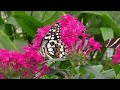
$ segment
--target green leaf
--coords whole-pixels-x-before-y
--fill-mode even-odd
[[[87,13],[96,15],[100,15],[107,14],[107,11],[81,11],[81,13]]]
[[[67,69],[71,67],[70,65],[71,65],[69,61],[63,61],[61,62],[59,67],[62,69]]]
[[[20,39],[14,39],[13,42],[15,44],[19,51],[22,51],[22,47],[26,45],[27,45],[27,41]]]
[[[59,58],[56,58],[52,59],[46,60],[46,62],[49,61],[66,61],[66,59]]]
[[[12,34],[12,28],[10,24],[5,24],[5,30],[4,31],[6,35],[11,36]]]
[[[80,66],[76,66],[75,69],[77,72],[78,74],[79,72]]]
[[[64,12],[60,11],[56,11],[55,14],[50,17],[48,17],[50,18],[43,22],[44,26],[45,25],[53,23],[57,20],[60,19],[60,16],[64,15]],[[47,14],[47,16],[48,16],[48,15]]]
[[[40,23],[36,20],[30,16],[22,15],[14,15],[14,17],[17,22],[24,31],[31,36],[34,36],[36,34],[37,28],[39,28],[41,25],[41,23]]]
[[[49,76],[45,75],[43,76],[41,76],[40,79],[49,79]]]
[[[95,75],[96,77],[96,79],[105,79],[105,77],[100,73],[93,68],[89,66],[83,66],[84,69],[89,72]]]
[[[64,78],[65,76],[64,72],[61,71],[53,68],[49,67],[49,70],[44,74],[50,75],[54,75]]]
[[[0,43],[0,48],[4,48],[4,47],[2,43]]]
[[[92,35],[100,35],[100,29],[98,28],[88,28],[87,33],[88,33]]]
[[[98,72],[100,72],[102,70],[103,66],[104,65],[95,65],[93,66],[89,66],[91,67],[97,71]]]
[[[31,16],[27,15],[25,12],[14,12],[14,13],[12,13],[12,17],[9,18],[7,22],[13,24],[13,25],[17,25],[18,24],[28,35],[33,36],[36,34],[37,28],[38,28],[43,25],[37,20]],[[12,22],[12,21],[14,21]],[[16,24],[16,23],[18,23]]]
[[[4,24],[4,21],[0,15],[0,24]]]
[[[26,14],[30,16],[31,16],[33,12],[37,12],[35,11],[25,11]]]
[[[114,70],[117,76],[118,73],[119,75],[120,69],[120,68],[119,64],[116,64],[111,67],[114,69]]]
[[[100,11],[102,12],[98,11],[100,12],[96,11],[81,11],[81,13],[93,14],[94,15],[100,16],[103,21],[103,25],[104,24],[108,25],[106,27],[112,28],[115,34],[118,36],[120,35],[120,29],[116,23],[109,15],[108,13],[107,15],[107,12]]]
[[[18,15],[16,14],[12,16],[15,18],[16,20],[16,18],[21,20],[26,23],[28,22],[29,23],[33,26],[36,27],[42,26],[43,24],[37,20],[32,17],[27,15],[28,14],[24,15]]]
[[[78,18],[81,12],[82,11],[64,11],[65,13],[70,14],[77,18]]]
[[[64,12],[60,11],[34,11],[32,14],[32,15],[33,16],[27,15],[31,13],[29,12],[25,13],[24,11],[18,11],[20,12],[16,11],[14,12],[12,12],[12,16],[8,18],[7,23],[18,26],[19,25],[28,35],[33,36],[36,34],[37,27],[38,28],[41,26],[53,23],[54,22],[60,18],[60,16],[64,14]]]
[[[84,76],[85,79],[89,79],[90,75],[90,73],[88,71]]]
[[[113,29],[114,33],[118,36],[120,35],[120,29],[113,19],[108,15],[102,15],[103,20],[105,21],[107,25]]]
[[[118,24],[120,23],[120,12],[118,11],[107,11],[108,14],[112,17],[114,21]]]
[[[19,26],[19,25],[16,21],[14,17],[10,16],[7,18],[6,24],[10,24],[14,26]]]
[[[107,79],[114,79],[115,77],[115,71],[112,69],[108,69],[110,70],[106,70],[102,72],[102,75]]]
[[[83,79],[82,76],[81,78],[79,73],[75,75],[71,78],[74,79]]]
[[[53,61],[47,61],[48,64],[47,65],[48,67],[52,65],[53,63]]]
[[[0,25],[0,30],[4,30],[3,31],[5,30],[5,25],[3,24]]]
[[[57,20],[61,18],[59,17],[65,13],[61,11],[34,11],[32,15],[35,19],[39,20],[43,25],[46,25],[51,24]]]
[[[86,74],[86,70],[82,67],[80,65],[79,69],[79,73],[83,76]]]
[[[103,37],[104,41],[105,41],[114,37],[114,34],[112,28],[105,28],[101,27],[101,29],[100,27],[101,33]]]
[[[32,15],[34,18],[38,20],[42,23],[49,19],[51,17],[55,14],[55,11],[34,11]]]
[[[48,64],[49,67],[52,63],[53,65],[53,62],[57,61],[55,62],[67,61],[65,59],[55,58],[54,59],[50,59],[45,61],[40,64],[42,64],[47,62]]]
[[[4,45],[4,49],[13,50],[18,50],[16,47],[5,33],[1,30],[0,31],[0,43],[2,47],[0,47],[1,48],[3,48]]]
[[[14,15],[16,14],[17,15],[26,15],[25,11],[13,11],[11,12],[13,16]]]

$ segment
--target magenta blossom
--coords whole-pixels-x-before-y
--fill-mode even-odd
[[[74,52],[72,51],[82,52],[85,54],[83,55],[88,55],[92,52],[96,50],[99,50],[100,52],[100,48],[103,46],[99,45],[101,44],[97,42],[93,39],[95,38],[90,38],[91,35],[89,34],[84,33],[87,31],[84,25],[78,20],[72,16],[68,14],[64,14],[66,15],[62,16],[62,19],[58,21],[60,23],[61,27],[61,32],[60,30],[61,34],[61,39],[65,45],[67,50],[66,51],[71,53],[71,51]]]
[[[28,44],[28,45],[23,47],[24,52],[18,52],[1,49],[0,50],[0,77],[3,78],[5,77],[1,75],[5,75],[7,73],[8,75],[19,74],[20,76],[20,78],[38,78],[43,75],[48,71],[47,63],[42,64],[40,64],[44,62],[43,56],[41,56],[39,52],[38,52],[43,39],[52,25],[48,25],[40,28],[38,28],[36,36],[35,34],[35,38],[32,43],[33,44]],[[84,25],[76,18],[68,14],[64,14],[66,15],[61,16],[61,19],[56,21],[55,23],[59,23],[60,25],[60,36],[61,40],[65,46],[66,50],[66,52],[69,56],[69,53],[72,54],[72,52],[76,52],[80,54],[81,54],[81,52],[86,60],[90,59],[88,58],[90,53],[96,50],[99,50],[100,52],[100,49],[102,46],[92,38],[90,37],[91,35],[84,33],[87,31]],[[5,79],[10,77],[6,75]],[[115,60],[117,60],[116,58]]]
[[[83,55],[88,55],[92,52],[96,50],[100,51],[100,48],[103,47],[99,44],[101,43],[96,42],[94,39],[94,38],[89,37],[92,35],[84,33],[87,31],[84,25],[76,18],[68,14],[64,14],[66,15],[61,16],[61,19],[56,21],[56,22],[51,25],[46,26],[42,28],[38,28],[38,29],[35,39],[33,40],[33,44],[31,45],[29,45],[32,50],[38,50],[40,49],[40,45],[42,41],[43,37],[45,37],[46,34],[52,25],[56,23],[59,23],[61,28],[60,30],[60,34],[61,40],[65,46],[66,50],[67,53],[71,51],[73,51],[73,47],[75,46],[75,49],[76,47],[79,52],[83,52],[85,54]],[[77,46],[74,45],[76,45],[77,42]]]
[[[1,72],[0,75],[0,79],[5,79],[5,77]]]
[[[61,16],[61,20],[58,20],[54,23],[59,23],[61,27],[60,34],[61,32],[60,36],[61,34],[61,39],[65,44],[66,45],[70,46],[69,45],[68,43],[72,44],[71,45],[77,41],[78,41],[79,38],[77,37],[80,36],[85,37],[90,35],[88,34],[83,33],[86,29],[82,24],[82,23],[78,21],[80,20],[78,20],[72,16],[68,14],[64,14],[66,15]],[[50,28],[51,26],[52,25],[47,25],[49,26],[46,26],[42,28],[38,28],[38,29],[35,39],[34,38],[33,43],[30,47],[35,50],[39,50],[40,46],[41,43],[43,38],[46,34]]]
[[[40,45],[44,36],[45,36],[50,28],[50,25],[46,26],[42,28],[38,28],[37,32],[36,37],[33,41],[33,43],[30,47],[32,48],[30,49],[38,50],[40,47]]]
[[[48,69],[45,66],[45,64],[40,67],[39,68],[39,64],[43,62],[44,61],[42,57],[38,52],[34,50],[30,50],[29,48],[24,48],[25,52],[21,53],[21,52],[10,51],[8,50],[0,49],[0,72],[3,74],[8,74],[8,75],[12,73],[12,74],[14,73],[18,74],[16,73],[19,73],[18,77],[19,75],[22,79],[23,77],[27,78],[32,78],[36,75],[35,74],[39,72],[39,77],[36,78],[38,78],[44,74],[44,72]],[[10,76],[6,77],[6,78],[10,78],[8,77]],[[42,69],[37,69],[40,68]],[[29,75],[26,75],[27,74]],[[24,75],[26,76],[23,76]],[[26,77],[27,76],[29,77]]]
[[[92,47],[94,52],[94,50],[99,50],[100,52],[100,48],[103,46],[99,45],[101,44],[97,42],[93,39],[95,38],[89,38],[88,41],[88,45]]]
[[[115,49],[116,51],[112,58],[113,59],[111,63],[111,64],[115,65],[113,64],[120,63],[120,45]]]

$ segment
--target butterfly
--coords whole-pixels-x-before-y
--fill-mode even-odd
[[[105,52],[106,57],[111,58],[112,57],[114,53],[116,48],[117,48],[120,43],[120,38],[113,38],[109,39],[105,41],[105,45],[107,49],[106,50],[106,54]]]
[[[52,26],[51,27],[48,31],[44,38],[43,37],[42,42],[40,46],[40,51],[39,49],[40,54],[43,54],[41,55],[47,59],[48,57],[48,59],[59,58],[65,58],[65,46],[61,40],[60,33],[61,27],[59,23],[56,23]]]
[[[105,41],[105,43],[106,47],[111,48],[116,48],[120,43],[120,38],[112,38]]]

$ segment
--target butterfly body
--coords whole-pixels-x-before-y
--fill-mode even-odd
[[[40,52],[43,56],[44,57],[49,59],[56,58],[64,58],[65,56],[65,46],[61,40],[60,35],[60,28],[61,30],[59,23],[54,24],[51,28],[50,28],[45,37],[44,37],[40,46]]]

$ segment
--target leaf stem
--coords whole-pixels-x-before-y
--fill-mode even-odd
[[[69,59],[70,63],[72,67],[72,68],[77,75],[77,70],[76,72],[75,68],[74,64],[73,64],[71,59]]]
[[[23,33],[18,33],[14,35],[8,37],[10,37],[10,38],[18,36],[22,34],[27,34],[25,32]]]

